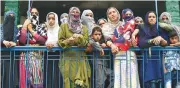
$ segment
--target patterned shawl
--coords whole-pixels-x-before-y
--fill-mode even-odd
[[[73,33],[82,34],[83,33],[82,30],[82,26],[81,22],[80,17],[80,11],[78,7],[71,7],[69,11],[69,15],[68,24],[69,28]],[[75,13],[74,15],[73,10],[77,10],[79,13]]]
[[[160,22],[166,23],[171,25],[178,35],[178,36],[180,40],[180,27],[176,25],[172,24],[172,19],[170,13],[166,12],[163,12],[160,16],[159,18]],[[166,16],[168,18],[165,22],[162,20],[163,16]]]

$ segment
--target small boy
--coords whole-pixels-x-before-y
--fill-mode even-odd
[[[112,72],[108,66],[107,61],[109,61],[109,58],[104,56],[104,52],[103,48],[107,47],[106,42],[112,40],[109,38],[108,40],[108,37],[103,36],[102,30],[99,26],[95,26],[97,27],[94,27],[90,36],[89,42],[89,46],[86,48],[88,49],[92,48],[100,52],[98,53],[94,52],[96,53],[93,54],[95,58],[96,56],[97,60],[95,60],[95,65],[97,66],[93,66],[96,68],[93,69],[95,72],[97,80],[95,83],[96,83],[96,87],[99,88],[106,88],[112,86],[113,86],[112,80],[109,79],[114,77],[110,77],[108,76],[113,76]],[[111,81],[111,85],[108,85],[104,82],[108,80],[109,82]],[[90,49],[89,53],[91,51]]]
[[[180,86],[180,53],[179,51],[169,50],[165,52],[164,57],[164,74],[165,88],[179,88]],[[177,31],[172,31],[169,33],[170,45],[171,46],[180,46],[180,43],[179,38],[176,32]]]

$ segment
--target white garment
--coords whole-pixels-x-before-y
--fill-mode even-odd
[[[47,27],[47,34],[48,38],[46,42],[46,44],[50,43],[54,45],[54,47],[57,47],[58,45],[58,37],[59,27],[60,29],[58,22],[58,17],[56,13],[52,12],[48,13],[46,17]],[[48,16],[50,14],[54,14],[55,16],[55,24],[52,26],[49,25]]]
[[[135,53],[132,51],[122,51],[118,52],[115,56],[114,65],[114,88],[140,88],[140,86],[138,72],[137,59]]]

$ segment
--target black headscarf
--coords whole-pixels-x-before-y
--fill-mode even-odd
[[[13,39],[14,35],[15,30],[14,32],[15,20],[15,13],[12,11],[8,11],[5,15],[5,17],[3,25],[3,34],[4,40],[9,41],[13,41],[14,37]],[[12,14],[13,14],[13,16],[9,15]]]

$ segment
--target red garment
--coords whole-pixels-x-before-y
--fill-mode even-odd
[[[115,45],[120,49],[124,51],[127,51],[129,49],[131,42],[131,35],[133,32],[135,28],[135,21],[133,20],[129,20],[131,21],[127,21],[124,25],[121,25],[117,30],[116,28],[112,39]]]

